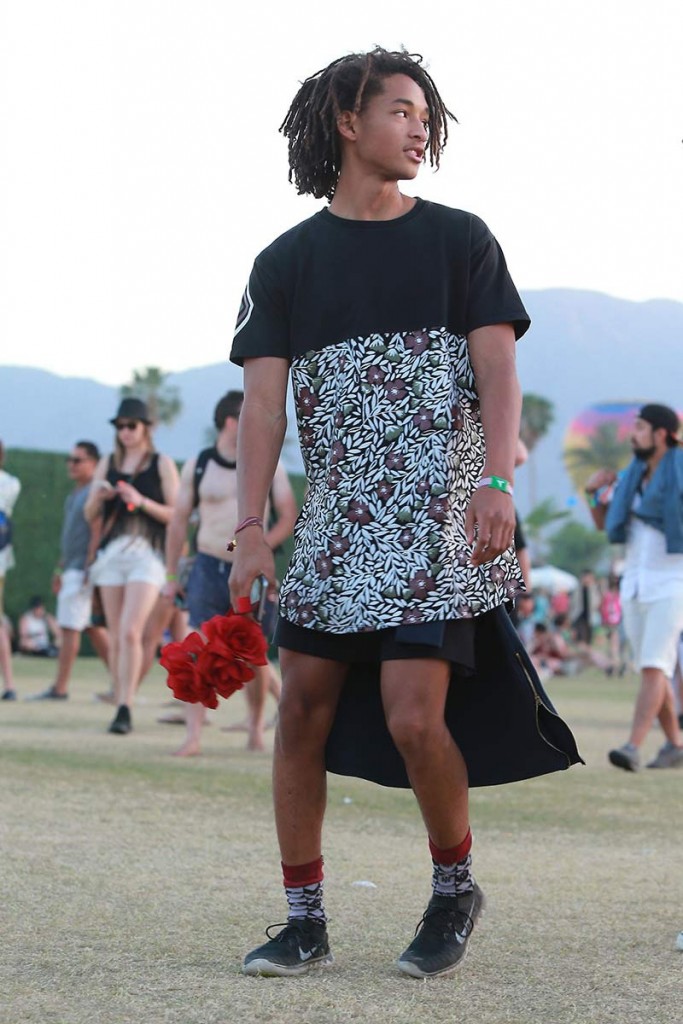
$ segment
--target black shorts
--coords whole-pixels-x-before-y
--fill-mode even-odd
[[[304,628],[279,617],[274,640],[276,646],[289,650],[347,664],[376,663],[393,660],[432,659],[449,661],[459,674],[468,675],[474,672],[474,620],[460,619],[396,626],[373,631],[339,634]]]

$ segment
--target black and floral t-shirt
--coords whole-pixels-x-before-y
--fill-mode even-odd
[[[281,357],[289,360],[301,448],[310,489],[295,528],[295,550],[280,591],[281,615],[298,625],[339,634],[478,615],[497,606],[518,591],[521,574],[512,548],[483,567],[470,567],[464,524],[465,509],[484,468],[485,450],[476,386],[467,348],[467,335],[477,327],[511,322],[519,339],[530,321],[508,272],[501,249],[484,223],[473,215],[418,199],[409,213],[391,221],[352,221],[321,211],[276,240],[256,260],[241,305],[230,359],[239,364],[250,357]]]

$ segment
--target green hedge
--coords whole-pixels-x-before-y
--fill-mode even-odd
[[[49,610],[54,611],[55,599],[50,589],[53,570],[58,561],[64,500],[73,485],[67,475],[65,461],[66,453],[62,454],[25,450],[9,450],[6,454],[4,469],[19,478],[22,488],[13,513],[13,543],[16,565],[7,575],[5,583],[5,609],[15,623],[26,608],[31,595],[38,594],[43,597]]]
[[[25,610],[32,595],[38,594],[43,597],[49,610],[54,612],[56,601],[50,589],[53,570],[58,560],[64,501],[73,485],[68,477],[65,463],[66,453],[42,452],[30,450],[7,450],[4,469],[21,479],[22,489],[13,514],[13,543],[16,561],[16,567],[8,573],[5,583],[5,609],[16,625],[19,616]],[[278,574],[281,579],[291,552],[291,538],[284,546],[285,550],[277,559]],[[300,506],[304,491],[305,478],[292,476],[292,484]]]

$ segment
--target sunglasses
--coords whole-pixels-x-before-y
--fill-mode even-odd
[[[128,430],[132,431],[136,429],[140,421],[118,421],[115,425],[116,431]]]
[[[87,461],[86,458],[82,457],[68,456],[66,459],[66,463],[76,465]]]

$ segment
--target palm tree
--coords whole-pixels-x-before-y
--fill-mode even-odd
[[[524,519],[524,528],[530,543],[533,562],[542,556],[542,534],[549,525],[565,519],[570,515],[570,511],[557,508],[552,497],[544,500],[533,508]]]
[[[142,370],[134,371],[132,381],[120,387],[120,397],[136,397],[145,401],[148,407],[153,422],[169,425],[177,418],[182,409],[182,402],[177,388],[166,383],[168,375],[158,367],[147,367]]]
[[[582,491],[586,481],[598,469],[605,468],[618,472],[628,461],[632,451],[628,440],[620,440],[618,434],[619,424],[607,421],[599,425],[592,436],[587,439],[587,444],[573,447],[565,451],[564,458],[567,469],[577,490]]]
[[[531,508],[535,507],[537,502],[536,487],[536,473],[535,460],[533,455],[534,449],[539,440],[547,433],[554,420],[554,406],[547,398],[531,393],[523,395],[520,428],[520,438],[527,447],[529,454],[529,496]]]

